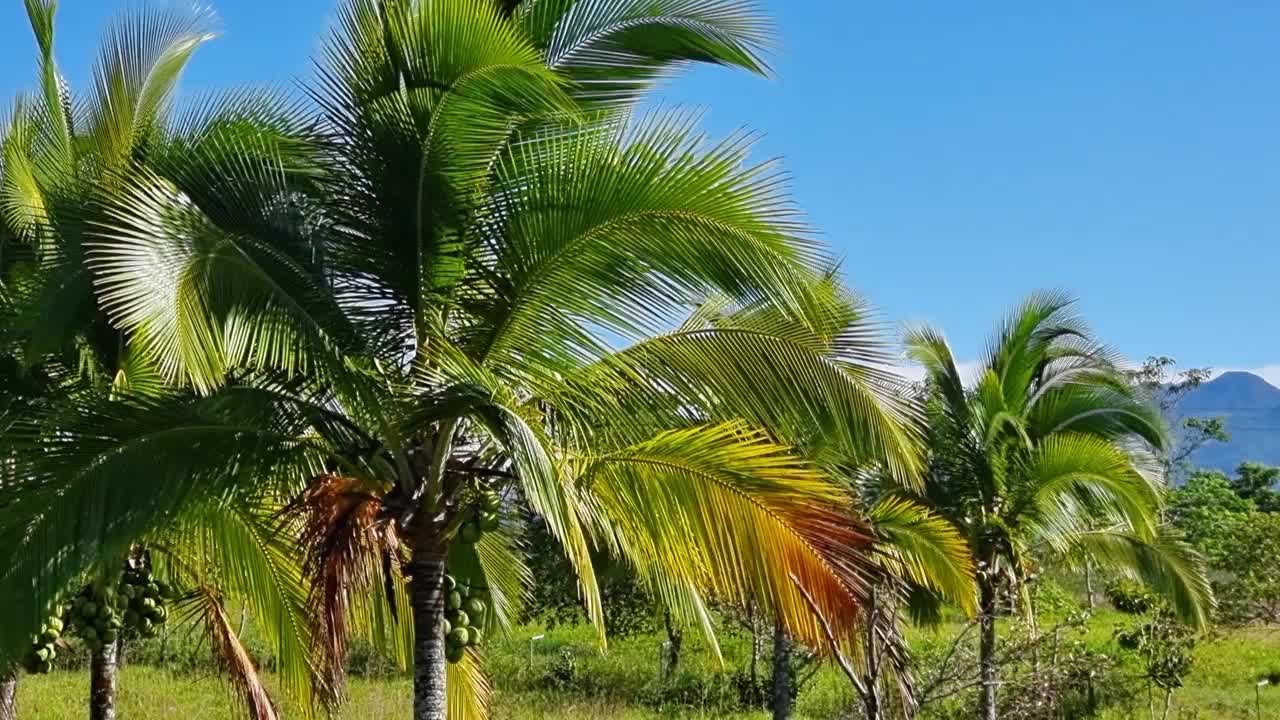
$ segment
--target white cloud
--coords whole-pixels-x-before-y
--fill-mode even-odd
[[[981,361],[962,361],[958,363],[957,368],[966,385],[972,385],[976,380],[982,365]],[[897,374],[913,382],[917,382],[924,379],[924,370],[921,366],[908,364],[895,366],[890,369]]]

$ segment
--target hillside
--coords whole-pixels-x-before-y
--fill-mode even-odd
[[[1254,461],[1272,465],[1280,465],[1280,390],[1259,377],[1248,372],[1228,372],[1205,384],[1188,394],[1180,404],[1178,409],[1180,416],[1226,417],[1226,430],[1232,435],[1229,443],[1211,443],[1191,456],[1195,466],[1231,471],[1243,461]]]

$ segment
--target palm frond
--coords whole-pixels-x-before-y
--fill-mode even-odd
[[[476,618],[478,625],[491,637],[496,630],[508,631],[522,618],[530,597],[530,590],[534,580],[517,533],[509,518],[504,518],[503,524],[497,530],[485,533],[477,543],[471,545],[455,544],[450,548],[449,565],[451,571],[472,579],[472,588],[481,587],[490,594],[484,618]]]
[[[187,598],[179,609],[202,627],[206,635],[215,660],[220,666],[228,683],[242,698],[250,720],[277,720],[279,716],[276,706],[260,677],[255,663],[240,639],[225,609],[221,595],[213,588],[202,588]]]
[[[39,131],[37,112],[23,96],[18,96],[7,116],[0,143],[0,219],[17,240],[32,245],[36,245],[38,228],[47,220],[45,192],[34,157],[36,153],[36,135]]]
[[[172,184],[147,171],[136,172],[128,188],[105,209],[106,220],[94,229],[86,260],[94,272],[99,301],[118,327],[131,333],[131,340],[170,382],[187,383],[206,393],[222,384],[229,368],[248,367],[282,370],[289,373],[329,369],[338,364],[332,357],[337,339],[347,337],[342,315],[315,276],[294,259],[253,237],[231,233],[215,225]]]
[[[1105,438],[1073,433],[1055,433],[1041,441],[1014,475],[1016,483],[1010,490],[1008,516],[1035,530],[1038,537],[1054,545],[1071,543],[1070,536],[1097,518],[1108,518],[1143,538],[1153,536],[1158,522],[1158,510],[1162,505],[1162,478],[1155,467],[1144,468],[1132,455]]]
[[[467,247],[459,227],[476,215],[476,198],[485,198],[495,158],[512,139],[515,128],[528,117],[563,114],[573,109],[560,78],[544,66],[535,48],[490,4],[459,0],[426,3],[353,0],[340,9],[338,27],[323,52],[326,60],[311,91],[330,127],[345,139],[335,150],[336,170],[325,209],[339,229],[332,237],[332,259],[339,269],[362,280],[349,284],[344,291],[365,301],[409,307],[415,324],[422,326],[451,296],[474,249]]]
[[[486,327],[470,353],[484,362],[518,369],[541,362],[554,365],[558,353],[577,351],[591,357],[601,353],[600,331],[638,338],[670,327],[672,307],[690,306],[715,291],[745,302],[764,296],[784,306],[800,308],[824,259],[782,191],[783,179],[771,164],[745,166],[751,138],[739,134],[709,147],[695,131],[692,117],[671,112],[654,114],[637,123],[609,122],[576,134],[556,134],[542,141],[518,144],[500,162],[492,207],[484,212],[496,221],[480,228],[485,244],[494,248],[492,298],[480,298],[475,310]]]
[[[1101,567],[1126,574],[1146,582],[1152,589],[1167,600],[1171,608],[1183,622],[1200,629],[1207,627],[1213,609],[1216,604],[1206,571],[1204,558],[1172,529],[1163,526],[1152,538],[1144,539],[1127,532],[1108,530],[1091,531],[1075,536],[1074,549],[1082,556],[1089,557]]]
[[[299,526],[298,545],[306,550],[304,570],[311,583],[307,604],[315,624],[314,649],[325,676],[332,684],[333,700],[339,700],[344,692],[345,670],[350,639],[354,636],[368,636],[372,628],[362,626],[359,609],[369,609],[358,599],[365,595],[384,595],[383,602],[390,602],[392,611],[398,608],[395,588],[400,560],[398,536],[391,519],[382,515],[382,504],[373,488],[358,480],[332,475],[322,475],[313,479],[301,495],[284,512],[284,517],[295,519]]]
[[[841,488],[779,446],[737,423],[670,431],[641,444],[603,456],[582,458],[578,482],[599,509],[602,527],[641,576],[664,597],[672,584],[690,583],[727,602],[743,606],[750,602],[781,619],[793,636],[820,648],[824,642],[823,631],[796,588],[801,586],[815,598],[823,618],[843,632],[853,634],[871,577],[877,572],[866,555],[873,538],[840,510],[849,500]]]
[[[772,25],[754,2],[734,0],[527,0],[518,7],[513,18],[543,51],[545,62],[576,82],[580,96],[593,102],[635,102],[658,81],[692,62],[705,62],[738,67],[761,74],[769,70],[763,55],[775,43]]]
[[[325,455],[318,439],[306,438],[306,416],[283,404],[254,402],[246,395],[234,402],[218,395],[197,399],[175,396],[82,402],[70,413],[53,409],[27,418],[7,437],[16,450],[7,502],[0,510],[0,536],[4,550],[0,604],[7,608],[13,621],[0,625],[0,655],[16,649],[56,593],[101,557],[122,556],[135,540],[164,525],[194,503],[249,484],[266,492],[296,487],[299,478],[316,474]]]
[[[42,107],[41,114],[47,121],[47,138],[50,142],[51,160],[55,160],[59,168],[66,169],[72,165],[74,137],[73,110],[70,90],[58,70],[54,54],[55,17],[57,6],[56,0],[25,0],[25,6],[39,52],[39,67]]]
[[[560,395],[548,395],[563,403],[569,418],[578,413],[597,430],[645,432],[645,428],[671,427],[683,420],[725,421],[742,417],[817,455],[841,462],[881,463],[894,478],[911,487],[917,484],[920,470],[918,416],[897,394],[898,379],[873,364],[849,362],[814,352],[808,331],[778,322],[773,328],[728,325],[680,330],[651,338],[605,357],[601,362],[565,376]]]
[[[867,520],[881,540],[876,547],[879,556],[893,575],[916,585],[933,591],[950,603],[969,614],[976,612],[977,598],[972,551],[967,541],[954,525],[923,505],[905,498],[885,497],[866,511]]]
[[[480,654],[473,648],[467,648],[462,660],[447,666],[446,684],[448,716],[456,718],[489,718],[493,692],[489,679],[484,675]]]
[[[238,493],[229,499],[198,504],[157,536],[166,554],[172,558],[197,563],[196,584],[217,587],[219,594],[239,604],[249,613],[271,651],[282,690],[292,698],[309,718],[314,715],[312,702],[316,697],[331,705],[335,694],[333,677],[314,655],[313,616],[307,605],[307,590],[302,559],[297,551],[301,541],[295,529],[278,524],[279,504],[250,491]]]
[[[192,54],[203,44],[214,37],[211,14],[194,6],[175,8],[140,8],[122,15],[110,27],[103,42],[102,55],[94,69],[87,127],[99,161],[106,167],[113,168],[132,158],[162,128],[178,80]]]

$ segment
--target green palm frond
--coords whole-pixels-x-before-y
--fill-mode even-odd
[[[875,366],[837,361],[812,351],[805,333],[787,335],[785,325],[770,329],[732,326],[681,330],[652,338],[616,352],[590,368],[569,375],[564,401],[569,408],[580,405],[589,418],[601,419],[617,428],[667,426],[682,417],[696,416],[700,409],[711,422],[743,417],[800,446],[810,445],[821,455],[823,448],[861,462],[882,462],[893,476],[908,485],[914,485],[919,472],[919,440],[914,412],[894,394],[897,379]]]
[[[519,544],[519,537],[508,519],[504,519],[504,525],[495,531],[485,533],[476,544],[468,545],[456,545],[450,548],[449,564],[451,571],[473,579],[472,587],[482,587],[489,593],[490,601],[487,605],[486,616],[475,623],[491,635],[498,630],[507,631],[524,616],[533,582],[533,575],[526,562],[524,551]]]
[[[54,21],[57,5],[56,0],[25,0],[25,6],[39,52],[39,68],[41,95],[43,103],[42,113],[48,122],[47,130],[53,156],[57,159],[59,167],[63,169],[70,167],[73,154],[73,108],[66,82],[59,72],[54,55]]]
[[[1026,459],[1026,463],[1014,476],[1018,482],[1010,491],[1008,516],[1036,530],[1037,536],[1054,545],[1069,545],[1071,535],[1096,518],[1110,518],[1142,537],[1153,536],[1158,520],[1158,510],[1162,505],[1162,478],[1152,469],[1146,472],[1130,453],[1104,438],[1074,433],[1057,433],[1042,440]]]
[[[298,478],[315,474],[325,454],[318,441],[306,438],[307,418],[294,408],[215,395],[197,399],[175,396],[82,402],[69,413],[55,409],[27,418],[6,438],[16,452],[5,507],[0,510],[0,533],[5,551],[0,601],[14,620],[0,627],[0,654],[15,651],[55,594],[65,589],[68,582],[103,557],[122,557],[136,539],[160,528],[196,503],[249,483],[265,492],[295,487]]]
[[[481,230],[496,250],[494,297],[477,307],[488,328],[472,353],[486,362],[518,368],[581,345],[596,356],[603,349],[587,327],[639,338],[670,324],[669,309],[680,304],[692,305],[716,290],[743,301],[765,296],[794,309],[802,306],[821,254],[782,192],[781,178],[771,164],[744,166],[750,144],[747,136],[735,136],[707,147],[687,115],[657,112],[637,124],[613,122],[587,132],[555,135],[544,142],[517,145],[497,169],[499,191],[490,214],[505,219]],[[546,154],[557,162],[538,162]]]
[[[37,112],[26,98],[20,95],[7,115],[0,143],[0,218],[16,240],[33,245],[37,243],[38,230],[46,219],[46,204],[45,193],[34,158],[36,135],[39,131]]]
[[[559,542],[576,573],[582,601],[588,617],[596,627],[600,644],[605,642],[604,617],[599,588],[591,558],[587,530],[592,520],[579,490],[561,465],[548,438],[511,408],[503,407],[497,423],[491,421],[484,425],[490,436],[507,454],[520,480],[524,496],[531,509],[544,520],[549,531]]]
[[[966,613],[975,613],[977,601],[972,551],[967,541],[954,525],[923,505],[905,498],[885,497],[866,511],[866,519],[879,537],[877,552],[892,574],[922,588],[927,588]]]
[[[129,159],[160,130],[169,111],[175,86],[190,57],[201,45],[214,37],[209,13],[192,6],[187,9],[141,8],[120,16],[108,30],[103,42],[101,58],[93,70],[91,95],[86,126],[98,159],[105,168],[116,168]]]
[[[904,332],[904,342],[907,357],[923,366],[928,382],[944,403],[943,408],[955,424],[962,426],[968,425],[971,421],[968,404],[968,394],[951,349],[944,335],[936,329],[928,327],[915,327]]]
[[[170,382],[189,384],[207,393],[224,382],[228,367],[259,367],[301,373],[314,369],[333,371],[335,338],[346,338],[343,315],[317,280],[300,262],[251,236],[233,234],[217,226],[169,182],[141,169],[105,212],[107,220],[95,228],[88,250],[88,265],[95,271],[95,283],[102,305],[117,326],[132,333],[132,341]]]
[[[462,661],[447,665],[447,698],[448,716],[456,718],[489,718],[493,692],[490,682],[483,672],[481,655],[473,648],[467,648]]]
[[[565,74],[577,84],[579,96],[591,101],[632,102],[650,89],[655,82],[693,61],[740,67],[759,74],[769,71],[763,55],[774,43],[774,28],[755,3],[737,0],[527,0],[518,6],[513,18],[543,51],[545,63]]]
[[[216,586],[219,593],[245,607],[270,649],[282,690],[309,716],[313,716],[313,698],[327,701],[333,696],[332,679],[322,674],[322,667],[313,657],[312,617],[307,606],[307,590],[295,531],[278,523],[279,503],[240,493],[230,499],[199,504],[170,527],[155,535],[158,548],[171,557],[194,564],[200,574],[194,581],[199,585]]]
[[[1144,539],[1127,532],[1100,530],[1081,533],[1075,537],[1074,549],[1098,563],[1100,567],[1126,574],[1143,581],[1164,598],[1182,621],[1198,629],[1207,627],[1215,602],[1211,586],[1204,570],[1204,558],[1175,531],[1162,526],[1152,538]]]
[[[325,122],[346,140],[335,149],[338,170],[325,205],[338,229],[332,236],[332,260],[341,270],[371,278],[397,302],[412,308],[418,326],[426,322],[425,311],[450,296],[470,255],[458,227],[473,214],[476,197],[483,197],[495,158],[512,139],[516,126],[526,118],[562,114],[573,110],[560,77],[545,67],[534,47],[488,4],[459,0],[427,3],[351,1],[339,11],[339,27],[324,51],[326,62],[311,92],[323,110]],[[366,282],[349,291],[368,295],[376,290]]]

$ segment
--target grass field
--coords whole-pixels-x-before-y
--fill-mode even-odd
[[[744,666],[748,645],[745,637],[724,637],[725,669],[721,667],[692,641],[674,688],[662,685],[657,678],[660,637],[646,636],[616,641],[605,655],[593,649],[591,629],[582,627],[547,630],[527,626],[493,644],[486,659],[497,688],[496,717],[517,720],[552,717],[558,720],[646,720],[654,718],[766,718],[766,714],[732,711],[735,695],[730,672]],[[1259,673],[1280,665],[1280,631],[1249,629],[1200,645],[1188,684],[1176,694],[1170,718],[1208,720],[1254,718],[1254,680]],[[216,677],[173,672],[151,667],[127,667],[121,678],[119,700],[120,720],[222,720],[235,715],[224,687]],[[87,675],[62,670],[48,676],[24,677],[19,686],[20,718],[68,720],[86,717]],[[410,684],[404,677],[353,678],[350,683],[350,701],[339,717],[348,719],[399,720],[409,716]],[[840,675],[833,668],[823,668],[805,688],[797,702],[797,718],[828,718],[838,716],[853,700]],[[1262,718],[1280,718],[1280,688],[1262,688]],[[1104,617],[1095,622],[1097,641],[1105,642],[1111,626]],[[1136,698],[1137,717],[1146,717],[1145,698]],[[298,717],[298,708],[284,704],[283,717]],[[1130,715],[1115,707],[1105,717],[1119,719]],[[531,643],[537,633],[547,637]]]

